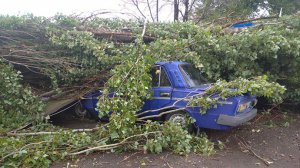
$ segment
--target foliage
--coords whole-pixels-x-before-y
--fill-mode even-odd
[[[256,76],[268,75],[271,81],[275,81],[286,86],[287,90],[285,97],[286,100],[295,101],[300,101],[299,82],[300,54],[299,41],[300,43],[299,28],[299,13],[298,15],[283,18],[278,21],[277,26],[267,25],[261,27],[248,29],[236,34],[225,34],[218,28],[212,29],[199,27],[194,29],[194,23],[183,23],[186,25],[190,25],[190,29],[182,29],[186,26],[176,26],[176,23],[167,27],[173,27],[170,34],[151,44],[151,47],[156,57],[162,60],[181,60],[194,63],[196,67],[200,67],[208,81],[215,81],[219,79],[233,80],[239,77],[248,78]],[[185,36],[173,36],[173,34],[184,34],[180,32],[186,32]]]
[[[22,76],[20,72],[16,72],[10,65],[5,64],[0,60],[0,107],[0,133],[6,129],[18,128],[19,127],[30,121],[32,122],[37,121],[41,119],[41,113],[44,107],[43,103],[32,94],[30,88],[26,87],[25,88],[20,84]]]
[[[268,0],[268,5],[266,2],[265,4],[265,8],[268,8],[268,10],[270,13],[271,14],[278,14],[282,7],[282,11],[284,15],[289,15],[299,12],[300,2],[296,0]]]
[[[269,110],[267,111],[266,111],[261,114],[264,119],[264,120],[263,124],[267,127],[269,128],[281,126],[279,127],[289,127],[291,123],[295,122],[296,120],[293,114],[291,113],[279,111],[277,111],[270,113],[270,110]],[[276,117],[273,116],[276,115]]]
[[[299,79],[297,74],[299,73],[299,44],[300,40],[298,36],[299,32],[295,30],[277,29],[271,27],[267,27],[262,30],[255,30],[247,31],[234,35],[226,35],[219,38],[218,41],[213,42],[213,46],[207,46],[206,49],[196,49],[197,43],[194,47],[200,55],[201,60],[203,61],[204,68],[207,73],[208,77],[216,79],[220,77],[224,79],[231,80],[240,77],[244,77],[248,78],[252,76],[267,74],[271,80],[276,81],[284,85],[289,89],[286,96],[288,99],[299,100],[299,92],[294,92],[294,89],[299,88]],[[295,74],[292,76],[289,74]],[[292,34],[297,36],[292,36]]]
[[[293,59],[298,63],[299,23],[299,14],[293,16],[285,17],[277,22],[279,26],[264,26],[263,29],[254,29],[242,32],[234,35],[228,34],[223,35],[221,31],[217,28],[206,28],[200,27],[191,22],[183,23],[150,23],[147,27],[147,34],[160,39],[151,45],[156,46],[155,51],[158,51],[157,55],[165,55],[160,58],[164,61],[166,54],[173,59],[189,61],[198,65],[202,64],[205,65],[205,72],[208,76],[209,80],[216,80],[219,78],[230,80],[240,76],[248,78],[252,75],[257,75],[268,74],[272,80],[277,80],[292,90],[296,90],[295,94],[290,94],[287,96],[295,100],[299,96],[298,75],[287,79],[286,74],[298,72],[296,63],[290,64],[289,60]],[[100,28],[106,31],[119,31],[125,27],[130,28],[134,34],[141,34],[141,23],[116,19],[112,20],[108,19],[103,19],[95,17],[87,20],[79,18],[61,15],[57,15],[51,19],[29,15],[19,17],[13,16],[1,16],[0,21],[3,28],[0,32],[1,36],[1,55],[4,55],[5,61],[11,62],[21,56],[26,56],[27,61],[19,60],[21,65],[25,65],[31,69],[31,72],[37,72],[47,76],[52,83],[52,87],[62,87],[66,85],[73,85],[80,82],[82,78],[99,73],[99,69],[110,68],[117,64],[121,63],[123,57],[128,55],[128,49],[131,45],[113,43],[103,40],[96,40],[91,33],[76,30],[79,26],[94,29]],[[238,70],[235,70],[237,63],[241,63]],[[169,47],[161,48],[160,45],[165,45]],[[224,58],[226,58],[223,62],[218,62]],[[34,60],[29,56],[34,55]],[[189,56],[182,56],[185,54],[189,54]],[[48,37],[50,37],[51,43],[49,42]]]
[[[234,0],[227,1],[219,0],[203,0],[198,2],[195,10],[195,14],[194,19],[198,21],[204,22],[213,21],[211,22],[224,23],[233,22],[239,20],[243,20],[250,16],[259,10],[259,7],[262,7],[264,4],[264,0],[248,0],[250,1]]]
[[[18,16],[0,16],[0,22],[1,26],[0,33],[0,55],[3,61],[13,64],[16,69],[23,72],[28,76],[25,76],[24,81],[39,89],[49,90],[72,85],[80,83],[81,79],[98,73],[105,68],[101,66],[101,62],[89,52],[84,52],[84,49],[80,47],[69,49],[70,47],[61,46],[51,42],[49,39],[49,35],[52,30],[71,30],[76,26],[80,26],[80,19],[62,15],[56,15],[55,17],[51,18],[38,17],[30,15]],[[33,76],[38,76],[39,80],[32,80]]]
[[[220,0],[201,0],[197,2],[194,14],[193,20],[198,22],[205,23],[209,22],[221,24],[230,23],[234,23],[238,21],[245,20],[252,18],[263,17],[269,14],[272,16],[279,14],[282,8],[282,15],[290,15],[299,12],[300,2],[297,0],[250,0],[246,1],[240,0],[232,0],[228,1]]]
[[[140,109],[144,103],[143,100],[151,97],[150,96],[149,93],[151,89],[151,78],[149,74],[151,63],[151,57],[148,55],[143,55],[142,48],[131,48],[131,55],[128,56],[129,60],[124,61],[123,64],[117,65],[115,69],[112,72],[112,76],[107,83],[108,87],[104,90],[104,94],[100,99],[98,106],[99,111],[108,113],[109,112],[113,113],[109,120],[111,120],[109,124],[110,132],[112,135],[116,135],[118,137],[123,137],[131,134],[136,121],[135,113],[140,110]],[[116,93],[113,98],[109,98],[108,95],[112,90]]]
[[[45,134],[29,135],[24,138],[20,135],[10,136],[1,136],[0,141],[1,162],[6,166],[47,167],[53,161],[69,156],[93,152],[99,150],[114,150],[121,151],[131,149],[143,149],[147,151],[158,153],[165,149],[184,155],[192,151],[209,155],[214,153],[214,143],[210,142],[205,135],[197,136],[188,134],[187,129],[168,122],[162,124],[152,121],[140,121],[136,116],[136,112],[142,108],[144,99],[151,98],[151,77],[149,73],[151,65],[159,60],[169,61],[174,60],[180,60],[194,63],[198,68],[202,68],[203,75],[209,80],[225,79],[216,82],[207,92],[204,96],[191,99],[191,103],[197,103],[203,107],[202,113],[215,104],[215,100],[211,99],[209,95],[218,94],[223,99],[248,92],[280,101],[281,95],[284,91],[284,87],[272,82],[268,82],[264,74],[270,76],[270,81],[277,81],[286,85],[288,90],[292,88],[298,88],[299,58],[299,33],[297,24],[289,22],[289,29],[283,24],[277,27],[266,26],[261,29],[248,30],[238,34],[223,34],[219,28],[214,29],[200,27],[191,22],[184,23],[154,24],[147,25],[147,34],[155,36],[157,41],[147,45],[142,43],[140,36],[134,44],[124,44],[114,43],[101,39],[95,39],[92,33],[76,30],[77,26],[82,26],[81,19],[58,15],[51,22],[47,23],[47,30],[42,31],[50,41],[51,49],[61,49],[53,53],[58,56],[48,58],[56,58],[60,56],[69,61],[72,69],[82,72],[82,76],[88,75],[91,69],[96,74],[101,67],[112,67],[111,76],[104,87],[104,94],[99,99],[98,107],[101,117],[111,112],[110,121],[107,125],[99,127],[97,131],[85,133],[71,132],[73,131],[33,127],[40,131],[49,132]],[[98,24],[105,25],[107,30],[120,30],[128,22],[111,21],[96,19],[86,20],[83,26],[91,25],[95,29]],[[60,70],[49,68],[54,75],[63,75],[62,79],[66,79],[68,73],[78,77],[80,73],[71,74],[68,67]],[[130,23],[133,27],[134,36],[140,34],[141,30],[138,23]],[[291,92],[286,97],[291,98],[300,98]],[[59,80],[60,86],[66,84],[66,80]],[[5,91],[9,91],[5,86],[0,85]],[[111,92],[115,93],[114,97],[109,97]],[[30,109],[26,109],[26,114],[30,114]],[[254,76],[262,76],[256,78],[246,79]],[[231,83],[223,80],[233,80]],[[9,73],[0,69],[4,74]],[[293,72],[296,76],[290,76]]]
[[[97,135],[101,136],[101,133],[98,132],[93,134],[89,133],[74,133],[69,130],[60,130],[60,132],[55,134],[43,135],[29,136],[25,137],[19,136],[21,137],[0,137],[0,142],[1,159],[0,163],[5,167],[49,167],[52,162],[58,160],[62,159],[67,156],[68,152],[78,149],[91,144],[97,145],[99,144]]]
[[[272,101],[277,103],[282,102],[282,95],[286,89],[282,86],[277,83],[272,82],[268,82],[266,76],[259,76],[250,80],[241,78],[239,78],[229,82],[218,80],[213,86],[206,90],[205,95],[197,96],[193,97],[193,99],[188,103],[192,106],[197,106],[201,107],[201,113],[203,114],[210,108],[218,105],[220,100],[220,99],[225,100],[230,97],[238,95],[242,95],[248,93],[250,93],[259,97],[265,97]]]

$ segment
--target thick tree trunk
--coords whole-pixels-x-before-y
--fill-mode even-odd
[[[179,1],[178,0],[174,0],[174,21],[178,21],[179,17]]]
[[[188,21],[189,13],[189,0],[185,0],[184,3],[185,12],[183,16],[183,22],[184,22]]]

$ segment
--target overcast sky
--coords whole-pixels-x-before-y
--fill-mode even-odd
[[[74,14],[87,13],[97,11],[108,10],[114,13],[109,15],[115,17],[121,16],[123,18],[128,18],[128,16],[117,14],[121,12],[126,13],[134,13],[135,15],[139,15],[134,7],[123,2],[123,0],[0,0],[0,14],[5,15],[21,15],[29,13],[39,16],[52,16],[57,13],[61,13],[69,15],[70,14]],[[171,11],[166,9],[163,10],[163,15],[161,15],[161,19],[166,20],[171,16]],[[108,17],[106,14],[102,17]]]
[[[66,14],[78,13],[85,12],[89,12],[102,9],[116,10],[120,10],[121,6],[122,0],[0,0],[0,13],[3,14],[7,14],[14,15],[19,14],[32,13],[36,15],[47,16],[52,16],[58,12]]]

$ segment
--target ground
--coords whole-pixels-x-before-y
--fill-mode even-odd
[[[260,114],[253,120],[246,124],[227,131],[220,131],[204,130],[212,141],[220,141],[224,142],[225,146],[224,150],[217,149],[217,153],[212,156],[204,156],[200,154],[192,153],[186,156],[180,156],[167,151],[160,154],[146,154],[139,152],[111,153],[95,153],[88,155],[84,155],[72,160],[66,160],[53,164],[51,168],[72,167],[88,168],[93,167],[109,167],[113,168],[126,167],[157,167],[176,168],[195,167],[212,168],[219,167],[231,168],[243,167],[247,168],[258,167],[267,167],[300,168],[300,113],[289,113],[285,115],[281,113],[277,113],[269,115],[264,115]],[[57,125],[74,128],[88,128],[95,125],[95,121],[85,120],[74,120],[70,117],[63,117],[59,116],[60,119],[55,121]],[[263,160],[271,165],[268,166]]]

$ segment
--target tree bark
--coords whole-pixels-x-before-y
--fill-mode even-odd
[[[189,13],[189,0],[185,0],[184,3],[185,12],[183,16],[183,22],[184,22],[188,21]]]
[[[155,21],[152,11],[151,6],[149,0],[147,0],[147,4],[150,15],[151,18],[154,23]]]
[[[137,9],[144,19],[146,18],[146,17],[143,12],[142,12],[140,8],[139,3],[137,0],[131,0],[131,1],[133,4]]]
[[[159,12],[159,0],[157,0],[156,3],[156,21],[159,22],[159,14],[158,16]]]
[[[174,21],[178,21],[179,15],[179,1],[178,0],[174,0]]]

